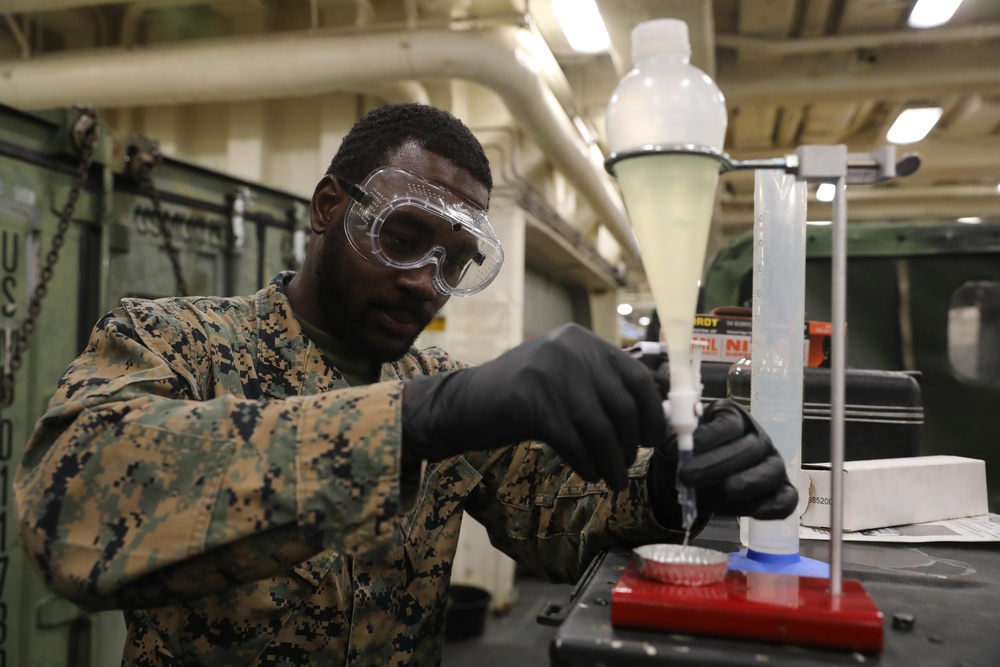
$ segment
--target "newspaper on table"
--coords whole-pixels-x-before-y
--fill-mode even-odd
[[[882,528],[842,533],[842,541],[865,542],[902,543],[961,542],[1000,542],[1000,514],[990,513],[985,515]],[[800,539],[813,540],[827,540],[831,538],[829,529],[800,526],[799,533]]]

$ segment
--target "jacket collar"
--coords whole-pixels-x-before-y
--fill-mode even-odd
[[[285,285],[296,273],[292,271],[284,271],[275,276],[268,285],[254,295],[257,345],[255,364],[258,377],[265,395],[275,398],[282,398],[302,394],[304,386],[319,383],[316,387],[309,386],[310,390],[323,391],[345,386],[336,379],[338,375],[331,366],[320,361],[321,354],[304,334],[300,325],[296,319],[285,291]],[[390,362],[382,365],[380,381],[404,379],[399,362]]]
[[[285,283],[293,276],[295,272],[281,272],[270,283],[255,295],[254,304],[256,319],[256,345],[255,366],[264,394],[276,398],[283,398],[299,394],[303,378],[303,360],[310,344],[296,320],[284,290]]]

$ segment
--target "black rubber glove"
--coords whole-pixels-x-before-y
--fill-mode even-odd
[[[523,344],[478,367],[438,375],[415,378],[404,387],[402,408],[403,444],[427,460],[438,460],[467,451],[486,450],[527,440],[539,440],[554,448],[585,481],[604,479],[612,489],[622,490],[627,482],[627,468],[634,460],[640,443],[662,442],[666,427],[660,400],[650,372],[625,352],[578,325],[568,324]]]
[[[785,518],[797,508],[798,493],[788,479],[784,462],[765,432],[745,410],[729,399],[714,401],[706,410],[694,435],[694,457],[679,471],[682,483],[696,489],[697,506],[700,516],[712,513],[734,516],[748,516],[765,520]],[[662,524],[672,526],[679,525],[680,513],[676,490],[677,452],[676,437],[671,430],[665,444],[656,447],[647,481],[655,515]]]

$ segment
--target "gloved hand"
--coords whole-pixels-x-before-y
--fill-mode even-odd
[[[695,490],[699,514],[717,513],[734,516],[748,516],[765,520],[785,518],[797,508],[798,493],[788,479],[784,462],[765,432],[745,410],[730,400],[723,399],[714,402],[706,409],[694,434],[694,456],[679,472],[681,481]],[[676,491],[677,451],[676,435],[671,430],[665,443],[656,447],[647,480],[648,488],[657,520],[668,526],[679,526],[680,514]]]
[[[666,426],[660,399],[649,371],[625,352],[578,325],[568,324],[523,344],[478,367],[413,379],[404,387],[402,409],[403,444],[427,460],[438,460],[467,451],[485,450],[533,439],[549,444],[584,480],[593,481],[603,478],[612,489],[622,490],[627,482],[627,468],[634,460],[640,443],[649,444],[663,440]]]

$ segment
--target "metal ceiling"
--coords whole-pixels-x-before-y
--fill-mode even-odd
[[[943,118],[925,141],[899,148],[899,152],[920,152],[924,164],[916,175],[879,186],[848,188],[850,221],[949,220],[971,216],[1000,220],[1000,1],[966,0],[947,26],[921,31],[908,28],[905,21],[915,0],[597,0],[612,38],[612,51],[592,56],[571,52],[555,20],[548,0],[43,0],[0,0],[0,80],[32,60],[144,48],[171,40],[227,42],[313,30],[402,33],[426,29],[463,31],[501,25],[526,26],[543,37],[565,76],[552,89],[570,118],[580,116],[595,132],[604,153],[604,108],[618,79],[629,67],[629,32],[640,20],[672,16],[688,22],[693,44],[693,62],[713,75],[726,97],[730,115],[726,149],[735,158],[774,157],[790,153],[800,144],[847,144],[851,152],[870,151],[885,143],[885,132],[898,113],[906,106],[931,103],[944,108]],[[752,172],[725,175],[720,194],[715,243],[749,228],[752,220]],[[830,219],[829,205],[810,201],[810,219]]]

